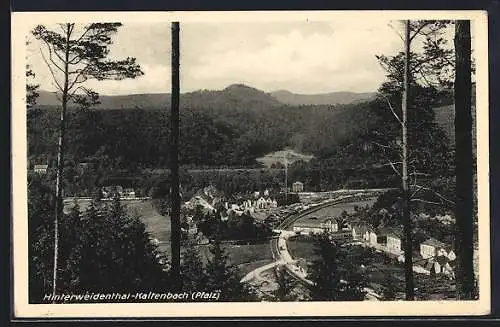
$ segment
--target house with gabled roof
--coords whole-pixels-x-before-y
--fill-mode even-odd
[[[322,227],[325,232],[337,232],[339,229],[339,225],[336,219],[334,218],[327,218],[320,223],[321,229]]]
[[[420,244],[420,254],[424,259],[434,257],[442,256],[446,256],[451,261],[455,260],[456,256],[451,246],[433,238],[429,238],[429,239],[425,241]]]
[[[369,225],[365,223],[359,222],[361,223],[356,223],[352,224],[351,229],[352,227],[351,231],[353,240],[364,240],[364,236],[366,232],[369,228]]]
[[[378,230],[377,234],[379,242],[383,241],[388,252],[399,255],[403,253],[402,248],[403,233],[401,228],[393,227],[386,227]]]

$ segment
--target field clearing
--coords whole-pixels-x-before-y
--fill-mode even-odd
[[[271,263],[274,261],[271,259],[263,259],[265,260],[261,260],[249,263],[243,263],[237,266],[241,277],[244,277],[247,273],[260,267]]]
[[[317,224],[320,225],[322,218],[333,217],[339,217],[345,210],[349,215],[355,212],[354,208],[356,206],[360,207],[371,206],[376,202],[376,198],[371,198],[371,199],[353,202],[346,203],[342,203],[326,207],[313,212],[302,217],[297,220],[298,223],[305,222],[311,223],[311,217],[318,217]],[[293,224],[286,229],[291,230],[293,229]]]
[[[160,215],[153,206],[152,200],[122,200],[122,203],[131,216],[138,215],[146,226],[146,230],[151,234],[151,237],[159,240],[159,249],[170,258],[170,242],[171,226],[169,217],[165,217]],[[273,258],[270,246],[268,242],[248,245],[236,245],[222,244],[228,256],[229,264],[237,266],[243,275],[252,270],[260,266],[271,262]],[[197,246],[203,261],[205,264],[211,255],[208,246]],[[84,199],[79,199],[78,204],[81,210],[87,209],[90,204],[90,200]],[[74,201],[66,201],[64,210],[67,212],[74,206]]]
[[[312,240],[306,240],[288,239],[287,242],[287,248],[290,254],[293,259],[300,259],[298,258],[307,259],[308,262],[313,261],[318,257],[314,253],[314,244]]]
[[[243,271],[241,272],[247,271],[241,276],[258,267],[266,264],[272,262],[273,257],[269,243],[265,241],[265,243],[246,245],[231,245],[223,244],[223,247],[228,257],[228,264],[236,266]],[[203,246],[198,246],[198,249],[202,258],[203,263],[206,264],[211,256],[208,244]]]

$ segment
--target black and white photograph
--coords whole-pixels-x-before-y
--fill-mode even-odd
[[[21,317],[150,317],[458,315],[489,314],[490,306],[488,88],[487,14],[480,11],[327,11],[295,12],[204,12],[12,13],[12,182],[12,222],[14,315]]]

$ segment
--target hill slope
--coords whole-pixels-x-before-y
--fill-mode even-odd
[[[292,105],[323,105],[346,104],[356,103],[370,100],[374,98],[375,94],[374,92],[366,93],[342,92],[338,92],[319,94],[296,94],[285,90],[281,90],[270,93],[272,96],[282,103]]]
[[[233,109],[243,108],[252,109],[273,107],[283,105],[269,94],[254,88],[241,84],[233,84],[222,90],[213,91],[203,90],[181,94],[180,99],[180,106],[186,108],[204,108]],[[100,104],[96,106],[96,109],[155,109],[170,108],[170,93],[157,93],[155,94],[142,94],[120,95],[113,96],[103,95],[99,97]],[[60,103],[55,92],[39,91],[40,95],[38,101],[37,107],[52,107],[59,106]],[[74,104],[70,103],[69,107],[74,107]]]
[[[244,108],[266,108],[284,105],[322,105],[351,104],[368,101],[374,98],[375,93],[334,92],[330,93],[305,95],[307,94],[296,94],[284,90],[268,93],[243,84],[233,84],[222,90],[200,90],[181,94],[180,101],[182,107],[191,108],[229,108],[233,109]],[[170,104],[170,93],[152,93],[150,94],[142,94],[120,95],[113,96],[105,95],[100,96],[100,104],[95,107],[98,109],[131,109],[135,108],[146,109],[152,109],[169,108]],[[45,107],[59,106],[59,102],[55,92],[40,91],[40,96],[38,100],[38,106]]]

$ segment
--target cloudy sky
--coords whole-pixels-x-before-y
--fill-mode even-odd
[[[403,44],[397,32],[401,27],[397,22],[374,17],[365,21],[346,19],[326,21],[263,22],[181,23],[180,43],[181,47],[181,92],[188,92],[200,89],[221,89],[233,83],[242,83],[269,92],[284,89],[297,93],[309,94],[339,91],[367,92],[375,91],[384,79],[384,72],[375,58],[376,53],[390,55],[402,50]],[[88,86],[105,95],[144,93],[157,93],[170,92],[170,49],[171,43],[169,23],[134,23],[123,24],[115,36],[110,55],[117,58],[129,56],[136,57],[146,75],[135,80],[88,82]],[[32,65],[42,89],[53,91],[50,74],[41,58],[40,45],[35,39],[28,47],[28,62]]]

